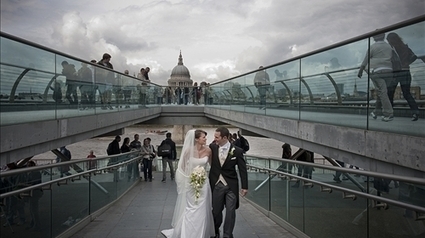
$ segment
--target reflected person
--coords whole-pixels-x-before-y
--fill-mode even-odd
[[[389,84],[388,89],[388,96],[392,106],[395,104],[393,104],[394,94],[399,82],[403,95],[404,99],[406,100],[413,114],[411,120],[416,122],[419,118],[419,111],[418,106],[415,100],[410,91],[412,78],[409,65],[413,63],[417,58],[417,57],[409,47],[403,41],[399,35],[395,33],[388,33],[387,40],[392,47],[394,48],[400,59],[401,63],[401,70],[394,72],[394,80]]]
[[[260,99],[260,108],[261,110],[265,110],[266,108],[266,95],[269,89],[270,85],[270,81],[268,73],[264,70],[261,69],[263,69],[263,65],[259,67],[260,71],[259,70],[255,75],[254,80],[254,84],[258,91]]]
[[[382,110],[382,121],[388,122],[393,120],[393,109],[389,100],[387,92],[387,86],[391,83],[393,75],[392,74],[392,48],[388,43],[384,42],[385,36],[386,34],[382,33],[377,35],[373,36],[375,43],[371,45],[369,51],[367,51],[363,61],[358,72],[358,77],[361,78],[364,71],[369,62],[370,71],[369,75],[372,82],[374,84],[377,95],[376,104],[374,111],[372,111],[370,115],[376,120],[379,113],[380,115]]]

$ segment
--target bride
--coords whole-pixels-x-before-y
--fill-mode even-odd
[[[177,192],[178,194],[172,222],[172,229],[164,230],[161,233],[168,238],[207,238],[215,236],[214,225],[212,214],[212,210],[211,191],[207,174],[202,175],[203,184],[199,182],[198,187],[194,188],[195,185],[190,181],[194,176],[193,172],[204,172],[211,159],[211,150],[206,144],[206,132],[202,130],[196,130],[194,129],[187,132],[181,154],[176,174]]]

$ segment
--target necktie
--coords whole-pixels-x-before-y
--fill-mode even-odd
[[[225,152],[225,148],[224,147],[220,147],[219,157],[221,165],[223,164],[226,158]]]

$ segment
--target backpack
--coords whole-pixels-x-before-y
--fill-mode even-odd
[[[169,157],[171,154],[171,146],[168,144],[164,142],[158,147],[157,155],[163,157]]]
[[[241,138],[241,146],[244,151],[245,152],[249,151],[250,147],[248,140],[243,137],[239,137]]]
[[[111,155],[112,153],[112,142],[110,143],[109,144],[107,148],[107,155]]]

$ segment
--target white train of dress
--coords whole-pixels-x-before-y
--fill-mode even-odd
[[[163,230],[162,234],[169,238],[209,238],[215,236],[212,212],[212,196],[208,178],[208,174],[206,180],[201,190],[200,196],[196,201],[194,189],[191,187],[189,182],[186,183],[186,205],[183,215],[180,217],[173,229]],[[190,158],[191,167],[201,166],[206,167],[208,160],[208,156],[201,158]]]

